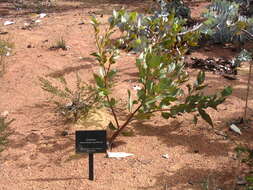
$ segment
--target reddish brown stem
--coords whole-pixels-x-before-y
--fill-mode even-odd
[[[107,100],[108,104],[109,102],[110,108],[111,110],[115,121],[118,129],[119,129],[120,125],[119,127],[119,124],[116,113],[115,112],[113,106],[110,105],[110,101],[109,96],[106,96]]]
[[[110,145],[113,143],[113,142],[122,131],[129,123],[136,113],[141,107],[143,105],[139,105],[135,110],[134,112],[130,114],[125,122],[112,136],[109,141]]]

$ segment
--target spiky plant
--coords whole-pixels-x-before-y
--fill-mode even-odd
[[[45,78],[41,77],[39,77],[39,79],[42,89],[48,92],[55,97],[52,101],[56,104],[57,108],[56,110],[68,120],[76,121],[81,117],[87,115],[89,111],[97,105],[99,101],[99,98],[96,91],[94,90],[93,86],[86,83],[82,81],[78,74],[76,74],[76,86],[74,90],[73,90],[69,87],[67,82],[64,77],[61,77],[57,78],[60,83],[59,85],[54,84],[49,80]]]

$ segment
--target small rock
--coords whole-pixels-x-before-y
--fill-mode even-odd
[[[199,150],[194,150],[194,153],[197,153],[195,154],[199,153]]]
[[[26,46],[28,47],[26,48],[32,48],[31,44],[30,44]]]

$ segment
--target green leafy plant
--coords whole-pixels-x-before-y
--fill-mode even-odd
[[[246,146],[237,146],[235,149],[236,152],[238,157],[239,157],[241,161],[250,165],[253,166],[253,150]]]
[[[247,178],[245,178],[247,182],[246,189],[247,190],[253,190],[253,175],[252,174],[248,176],[245,177]]]
[[[7,117],[3,116],[0,116],[0,152],[4,150],[4,146],[6,145],[8,141],[7,138],[9,135],[9,133],[7,131],[8,126],[15,120],[13,119],[9,121],[7,121]]]
[[[202,90],[208,85],[204,84],[205,78],[205,72],[199,72],[196,81],[192,84],[187,83],[189,76],[184,67],[184,55],[189,45],[197,45],[198,32],[183,32],[183,22],[171,15],[166,19],[158,18],[152,27],[157,28],[157,34],[153,36],[153,40],[147,42],[139,56],[136,60],[136,65],[138,73],[140,89],[138,89],[136,94],[137,98],[133,98],[132,92],[128,89],[128,103],[127,107],[128,113],[126,120],[120,123],[116,112],[118,101],[113,97],[114,79],[117,70],[111,68],[116,62],[118,51],[111,37],[115,30],[114,28],[117,22],[110,21],[110,26],[106,31],[104,35],[100,35],[99,23],[95,18],[91,18],[95,33],[95,38],[98,51],[92,54],[96,59],[100,68],[99,73],[93,74],[99,96],[100,96],[103,104],[110,109],[115,121],[115,125],[111,123],[110,129],[115,130],[109,140],[110,145],[133,119],[142,120],[149,119],[158,112],[164,119],[174,118],[185,113],[195,113],[193,119],[196,124],[199,115],[213,127],[213,124],[210,116],[206,111],[207,108],[212,108],[216,110],[218,105],[224,102],[225,98],[232,93],[231,87],[227,87],[219,93],[212,95],[205,95]],[[137,35],[133,38],[138,44],[143,44],[141,39]],[[187,86],[187,91],[184,90],[184,86]],[[128,15],[135,15],[135,13],[131,13]]]
[[[55,103],[57,107],[57,111],[62,115],[68,120],[71,120],[75,122],[80,118],[86,116],[90,110],[98,105],[99,99],[98,95],[97,94],[92,85],[89,85],[82,81],[78,74],[76,76],[76,88],[73,90],[69,87],[67,82],[64,77],[59,77],[58,80],[60,83],[60,85],[55,85],[49,80],[45,78],[41,77],[39,79],[42,89],[48,92],[54,96],[54,103]]]
[[[57,0],[12,0],[11,3],[16,7],[14,8],[20,9],[18,8],[28,9],[32,9],[36,11],[38,13],[40,13],[46,9],[52,7],[56,6]]]
[[[237,146],[235,149],[235,150],[237,154],[237,156],[240,162],[245,163],[250,167],[252,167],[253,165],[253,149],[249,148],[250,147],[243,145],[245,146]],[[247,183],[244,189],[247,190],[253,190],[253,174],[252,172],[247,175],[246,175],[245,179]]]
[[[7,55],[10,54],[11,51],[14,46],[14,44],[9,41],[11,40],[7,40],[2,38],[0,40],[0,76],[3,75],[4,71],[5,73],[5,66],[6,68],[5,61],[6,60],[4,60]]]

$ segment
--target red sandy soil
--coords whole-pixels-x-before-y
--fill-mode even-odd
[[[74,135],[61,136],[61,132],[68,127],[55,113],[54,106],[48,99],[50,95],[42,90],[38,80],[38,76],[48,76],[52,77],[63,76],[74,83],[75,74],[77,70],[84,81],[89,81],[92,72],[98,70],[90,53],[96,51],[93,30],[89,22],[90,12],[94,11],[98,16],[102,23],[106,23],[111,10],[120,8],[122,5],[126,8],[133,10],[141,10],[149,5],[150,1],[61,1],[57,2],[58,9],[49,11],[47,17],[43,18],[41,23],[29,30],[20,29],[28,21],[35,16],[26,10],[17,11],[11,8],[11,4],[0,2],[0,12],[4,13],[0,20],[1,30],[9,32],[6,36],[16,45],[11,55],[6,59],[7,69],[0,81],[0,112],[9,111],[9,118],[16,118],[11,125],[12,133],[9,138],[9,143],[4,151],[0,153],[0,190],[41,190],[45,189],[56,190],[132,190],[136,189],[173,190],[191,190],[205,189],[201,186],[209,180],[210,189],[231,190],[235,178],[245,172],[243,168],[238,169],[234,151],[235,146],[230,140],[214,134],[208,125],[203,120],[194,126],[189,115],[172,120],[163,120],[159,117],[155,117],[152,121],[139,123],[135,122],[128,127],[134,130],[134,136],[128,137],[120,136],[113,151],[134,153],[134,156],[122,159],[106,159],[104,154],[95,154],[95,181],[88,181],[88,161],[87,156],[76,156],[74,146],[75,142]],[[223,104],[219,106],[219,112],[210,111],[216,128],[220,131],[228,133],[231,138],[241,143],[249,143],[253,137],[252,128],[242,129],[243,135],[239,136],[228,130],[228,122],[243,115],[245,100],[248,64],[244,63],[242,67],[237,80],[233,81],[228,80],[219,75],[207,73],[207,81],[210,85],[206,93],[213,92],[227,85],[232,85],[234,89],[233,95]],[[127,89],[131,89],[135,85],[136,73],[134,62],[134,57],[122,53],[117,66],[119,70],[118,85],[115,90],[117,97],[126,97]],[[200,50],[192,55],[200,57],[215,57],[224,56],[231,57],[236,54],[228,48],[213,46],[210,51]],[[66,51],[59,50],[53,51],[48,49],[62,35],[70,49]],[[190,2],[194,16],[198,17],[206,2]],[[3,22],[7,20],[14,20],[15,24],[3,27]],[[253,108],[253,96],[251,92],[249,106]],[[189,69],[189,73],[194,77],[198,71]],[[169,154],[169,159],[162,158],[162,154]],[[251,108],[247,117],[251,118],[253,113]],[[78,24],[84,22],[83,26]],[[103,13],[104,17],[99,17]]]

